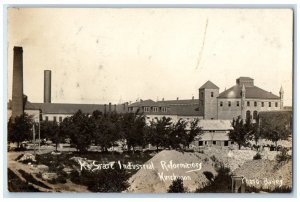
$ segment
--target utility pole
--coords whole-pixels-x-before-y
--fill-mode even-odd
[[[40,134],[40,119],[39,121],[39,135],[38,133],[39,137],[39,140],[38,145],[39,149],[38,150],[40,154],[40,141],[41,143]]]
[[[35,143],[36,145],[35,134],[35,128],[33,123],[33,136],[34,150],[34,155],[36,155],[36,146]]]

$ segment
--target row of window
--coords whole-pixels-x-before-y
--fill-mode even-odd
[[[159,112],[159,111],[163,112],[167,112],[167,108],[165,107],[145,107],[143,108],[144,112],[148,112],[152,111],[153,112]]]
[[[204,94],[205,93],[201,92],[201,98],[204,98]],[[214,97],[214,92],[211,92],[211,97]]]
[[[246,111],[246,119],[248,120],[252,119],[252,116],[254,120],[255,118],[255,121],[258,117],[258,112],[257,111],[253,111],[253,116],[251,115],[251,111],[247,110],[249,111]]]
[[[199,146],[201,146],[208,145],[208,141],[199,141],[198,144],[199,142]],[[229,141],[224,141],[224,146],[229,146],[229,142]],[[212,144],[215,145],[217,144],[217,141],[212,141]],[[232,141],[230,142],[231,144],[231,145],[235,143]]]
[[[59,122],[62,122],[63,120],[63,119],[60,115],[58,118]],[[45,121],[49,121],[49,117],[47,116],[45,116]],[[57,117],[55,116],[53,116],[53,121],[57,121]]]
[[[253,106],[256,107],[258,106],[258,102],[256,101],[254,101]],[[230,101],[228,101],[228,107],[231,107],[232,106],[232,102]],[[240,106],[240,101],[236,101],[236,105],[237,107]],[[251,102],[249,101],[247,101],[247,106],[249,107],[251,106]],[[261,107],[264,107],[265,105],[265,103],[263,102],[259,102],[261,103]],[[268,102],[268,106],[271,107],[272,107],[272,102]],[[220,107],[224,106],[223,105],[223,101],[220,101]],[[275,107],[278,107],[278,102],[275,102]]]

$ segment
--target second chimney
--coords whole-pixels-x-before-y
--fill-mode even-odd
[[[44,103],[51,103],[51,71],[49,70],[44,70]]]

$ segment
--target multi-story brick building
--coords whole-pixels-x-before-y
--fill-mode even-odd
[[[260,111],[268,111],[283,110],[283,89],[281,88],[279,92],[279,96],[275,95],[260,88],[254,85],[254,79],[247,77],[241,77],[235,80],[237,84],[219,94],[219,89],[216,85],[209,81],[204,84],[199,90],[199,101],[200,115],[203,115],[204,119],[217,119],[226,120],[236,118],[239,116],[244,119],[256,119]]]

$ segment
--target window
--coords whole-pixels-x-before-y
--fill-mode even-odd
[[[231,141],[231,145],[235,144],[234,143],[234,141]]]
[[[205,93],[201,92],[201,98],[204,98],[204,94]]]
[[[148,107],[144,107],[144,112],[149,112],[150,110],[150,108]]]
[[[269,103],[269,107],[273,106],[272,105],[270,101]]]
[[[237,108],[239,105],[240,107],[240,104],[238,100],[236,103]]]
[[[166,112],[167,110],[167,108],[166,107],[162,107],[162,112]]]
[[[254,105],[256,108],[257,106],[257,102],[255,100]]]
[[[261,102],[261,107],[264,107],[264,102]]]
[[[199,146],[203,146],[203,141],[199,141]]]
[[[247,101],[247,106],[250,106],[250,101]]]
[[[231,101],[228,101],[228,107],[231,107]]]
[[[211,97],[214,97],[214,93],[212,91],[211,93]]]
[[[153,112],[158,112],[158,107],[153,107]]]
[[[220,101],[220,105],[222,108],[223,104],[223,101]]]
[[[278,107],[278,102],[275,102],[275,107]]]
[[[251,118],[251,112],[248,110],[246,113],[246,120],[250,120]]]
[[[257,113],[258,115],[257,111],[254,111],[253,114],[253,119],[257,120],[256,119],[258,118]]]
[[[228,146],[229,145],[229,141],[224,141],[224,146]]]
[[[216,145],[216,141],[213,141],[213,145]]]
[[[58,120],[56,118],[58,117],[54,116],[53,119],[54,123],[55,122]]]
[[[45,116],[45,120],[48,121],[48,116]]]
[[[59,122],[62,122],[62,117],[60,116],[59,118]]]
[[[207,141],[205,141],[204,144],[207,145]]]

